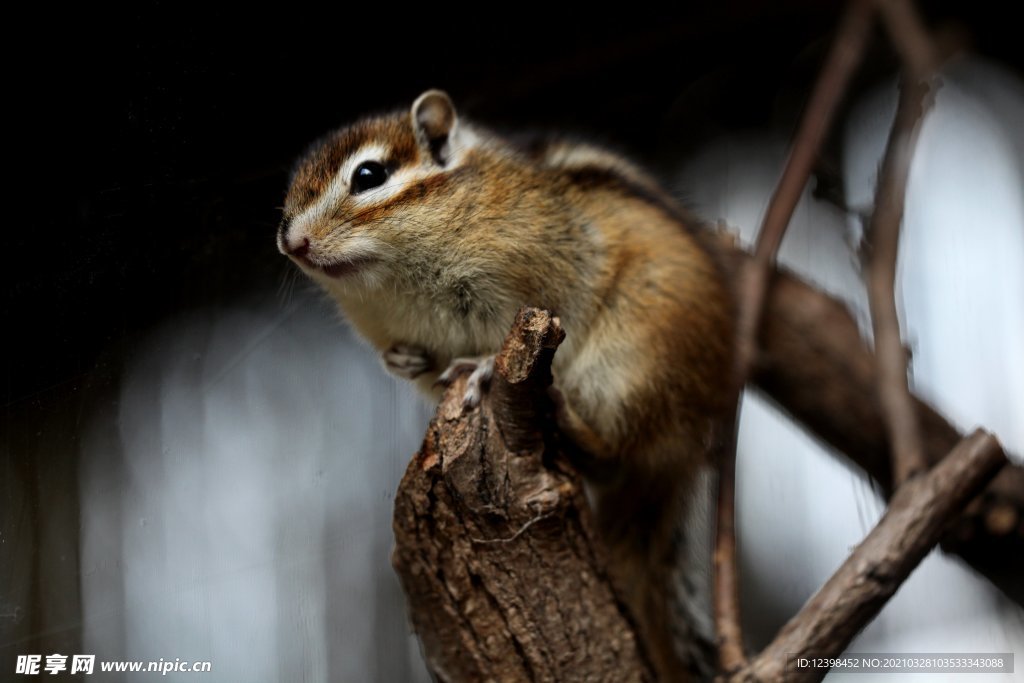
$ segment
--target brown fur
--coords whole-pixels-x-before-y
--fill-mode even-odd
[[[684,678],[668,637],[667,578],[676,559],[675,515],[700,466],[707,463],[729,409],[728,379],[732,353],[733,303],[721,269],[687,215],[643,172],[606,151],[556,142],[527,156],[490,133],[458,123],[451,138],[452,159],[442,167],[418,141],[411,115],[405,113],[363,121],[329,136],[303,160],[288,192],[282,241],[309,238],[309,256],[302,266],[334,296],[353,325],[381,352],[398,343],[422,348],[433,367],[416,381],[426,390],[453,358],[495,353],[519,307],[525,304],[547,308],[560,316],[568,338],[556,355],[555,380],[573,417],[562,426],[616,472],[599,487],[599,518],[617,561],[615,571],[665,681]],[[405,181],[376,203],[370,190],[365,197],[338,195],[331,207],[322,206],[335,175],[349,157],[371,142],[387,147],[387,159]],[[359,272],[336,279],[309,265],[341,262],[367,253],[377,260]]]
[[[412,163],[418,158],[418,148],[410,123],[401,119],[409,117],[406,113],[396,115],[365,119],[351,126],[340,129],[314,144],[297,167],[291,181],[285,204],[286,215],[300,212],[321,195],[344,161],[368,140],[387,139],[392,148],[391,162],[400,165]]]

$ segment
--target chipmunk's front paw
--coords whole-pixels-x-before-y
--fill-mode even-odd
[[[384,363],[388,371],[402,378],[412,380],[431,369],[432,365],[432,360],[425,350],[411,345],[396,344],[382,354]]]
[[[480,403],[484,391],[493,377],[495,355],[474,358],[455,358],[448,367],[438,378],[438,384],[448,385],[454,380],[456,376],[464,372],[470,372],[465,393],[463,397],[463,406],[468,409],[474,408]]]

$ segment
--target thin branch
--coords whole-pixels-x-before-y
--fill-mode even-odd
[[[716,510],[716,534],[713,561],[714,591],[713,595],[718,653],[718,665],[721,672],[726,673],[738,670],[746,665],[747,660],[743,645],[741,614],[739,603],[739,580],[735,528],[735,496],[736,434],[738,423],[733,429],[728,451],[720,466]]]
[[[795,668],[794,658],[829,658],[839,655],[859,631],[871,621],[911,572],[938,541],[947,525],[1006,463],[1006,457],[993,435],[978,430],[958,444],[945,460],[924,476],[908,481],[896,492],[883,518],[830,579],[783,628],[773,642],[754,659],[748,670],[740,673],[734,680],[788,681],[815,681],[823,678],[828,669]]]
[[[903,218],[906,190],[911,162],[922,119],[933,100],[934,83],[931,70],[936,53],[926,33],[921,27],[910,4],[902,0],[879,0],[878,4],[892,41],[905,61],[906,76],[901,85],[899,103],[885,153],[877,188],[875,208],[868,231],[868,291],[879,377],[878,393],[886,418],[890,442],[893,446],[893,480],[897,486],[927,468],[907,378],[907,355],[902,344],[895,299],[895,284],[900,226]]]
[[[902,344],[894,291],[899,235],[910,165],[921,120],[929,99],[930,87],[926,81],[912,81],[902,83],[900,100],[881,171],[875,208],[869,230],[868,290],[878,371],[878,393],[892,446],[893,480],[897,486],[927,468],[922,451],[921,438],[907,381],[907,355]]]
[[[865,0],[852,0],[841,22],[836,39],[817,82],[793,143],[792,150],[767,210],[758,238],[753,261],[742,271],[739,286],[739,313],[736,342],[736,359],[733,378],[737,399],[745,383],[758,346],[758,335],[766,293],[776,254],[790,220],[809,178],[823,141],[852,74],[861,60],[870,27],[872,8]],[[732,438],[720,468],[716,513],[716,542],[714,558],[714,601],[720,668],[724,673],[745,666],[746,658],[743,648],[735,533],[735,434],[738,427],[738,405]]]
[[[919,18],[911,0],[875,0],[891,42],[910,76],[915,79],[928,78],[938,65],[940,53]]]

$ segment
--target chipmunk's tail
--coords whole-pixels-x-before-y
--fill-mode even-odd
[[[711,681],[715,664],[713,626],[710,601],[714,487],[715,477],[708,465],[682,483],[669,477],[621,480],[598,490],[598,520],[611,554],[611,567],[616,586],[633,614],[641,640],[661,682]]]

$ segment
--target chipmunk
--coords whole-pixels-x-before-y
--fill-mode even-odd
[[[610,466],[614,474],[596,483],[598,519],[614,560],[613,575],[636,619],[661,680],[684,680],[698,670],[693,646],[680,654],[673,643],[668,592],[679,550],[678,519],[702,467],[708,464],[735,399],[729,392],[734,318],[732,295],[710,238],[647,174],[618,155],[588,144],[552,139],[523,148],[459,117],[448,95],[434,90],[423,93],[407,111],[363,119],[322,139],[300,160],[290,182],[277,246],[336,300],[347,319],[382,355],[387,370],[415,382],[428,395],[456,370],[472,370],[465,403],[476,404],[493,368],[489,359],[498,351],[518,309],[526,304],[548,309],[559,317],[567,336],[553,359],[559,428],[597,463]]]

